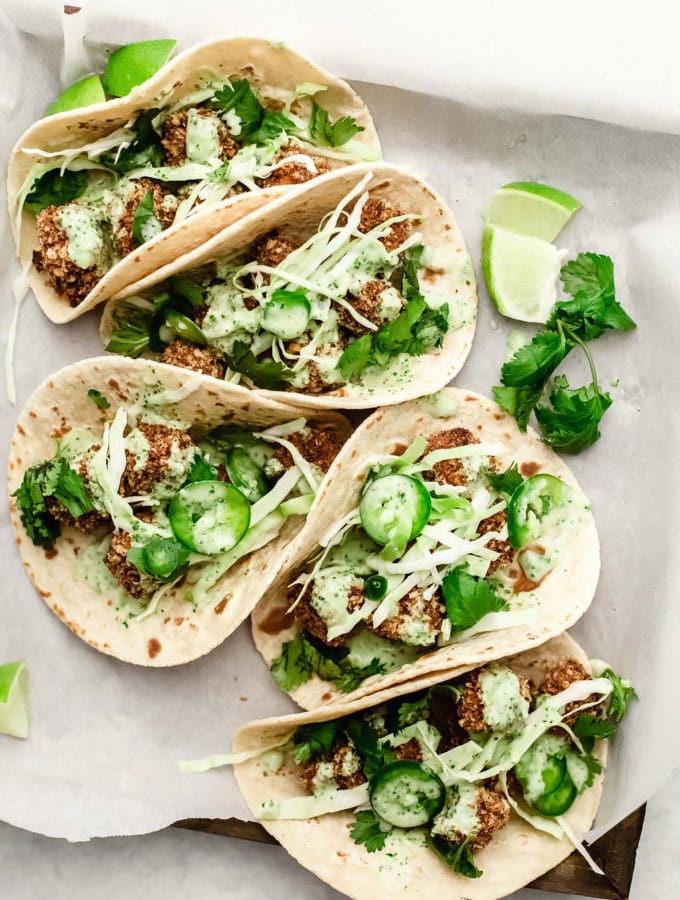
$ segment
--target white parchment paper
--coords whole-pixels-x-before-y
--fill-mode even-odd
[[[673,29],[660,30],[657,52],[651,47],[650,17],[637,24],[620,12],[612,28],[617,41],[598,54],[589,46],[597,17],[613,4],[572,3],[564,32],[543,34],[532,16],[539,4],[476,3],[464,13],[456,4],[399,4],[347,2],[332,8],[300,0],[273,9],[265,2],[168,4],[93,3],[67,20],[65,56],[60,5],[5,2],[0,9],[0,151],[4,166],[14,140],[67,82],[86,72],[98,42],[121,43],[153,36],[180,36],[180,47],[219,34],[257,33],[289,41],[342,75],[363,79],[354,83],[373,111],[387,160],[406,163],[433,183],[452,206],[478,269],[482,203],[505,181],[542,180],[574,193],[585,205],[559,238],[561,247],[609,253],[615,259],[618,296],[640,327],[630,335],[606,335],[593,345],[601,383],[614,397],[599,444],[569,461],[592,502],[602,541],[603,573],[594,604],[574,633],[593,656],[603,657],[635,683],[641,698],[615,743],[597,827],[610,826],[660,786],[680,756],[680,732],[673,728],[674,690],[680,679],[678,577],[675,521],[680,502],[676,462],[680,446],[678,340],[680,336],[680,179],[680,95],[680,81],[666,70],[677,56],[667,41]],[[274,687],[246,626],[205,659],[173,670],[143,670],[100,655],[73,636],[35,595],[21,567],[4,506],[0,521],[0,661],[26,658],[31,675],[32,731],[26,743],[0,736],[0,818],[16,826],[73,840],[152,831],[184,816],[250,817],[229,771],[198,776],[178,773],[174,761],[226,750],[237,727],[249,719],[293,711],[293,704]],[[19,406],[47,374],[74,360],[100,353],[96,312],[68,326],[51,326],[29,297],[20,316],[16,367]],[[497,381],[511,324],[494,313],[480,286],[480,321],[473,352],[456,383],[488,394]],[[18,273],[4,209],[0,218],[0,289],[4,306],[0,330],[6,341],[12,307],[11,284]],[[570,23],[581,7],[590,16],[577,66],[567,48],[577,39]],[[0,400],[1,452],[4,460],[18,409],[6,403]],[[629,55],[627,74],[616,64],[624,38],[641,52]],[[569,373],[577,384],[589,380],[583,360],[573,359]],[[642,131],[642,126],[662,128],[669,133]]]

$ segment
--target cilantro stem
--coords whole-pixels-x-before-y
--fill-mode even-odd
[[[598,396],[599,394],[599,387],[594,360],[586,344],[571,327],[567,324],[558,320],[558,328],[564,338],[564,331],[568,339],[581,348],[586,356],[590,370],[592,379],[592,383]]]

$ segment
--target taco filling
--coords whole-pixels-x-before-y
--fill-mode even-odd
[[[310,426],[303,418],[256,432],[225,424],[208,430],[161,417],[152,408],[140,404],[120,408],[109,422],[83,431],[69,431],[57,442],[54,456],[31,465],[13,496],[25,530],[32,542],[53,556],[71,528],[93,537],[76,556],[73,575],[107,599],[114,597],[121,624],[152,614],[163,594],[173,587],[196,609],[211,602],[211,589],[236,561],[274,541],[289,517],[306,515],[323,477],[342,444],[335,433]],[[89,396],[102,409],[108,408],[108,400],[94,389]]]
[[[374,456],[364,474],[359,503],[319,537],[319,550],[298,573],[288,588],[288,615],[299,629],[296,638],[283,644],[270,669],[280,688],[292,692],[316,675],[343,692],[355,691],[368,677],[393,672],[425,655],[482,634],[540,622],[541,587],[563,564],[563,552],[590,511],[585,498],[560,479],[545,472],[524,477],[514,463],[502,472],[494,454],[504,454],[504,445],[481,441],[467,428],[453,427],[415,440],[398,455]]]
[[[18,206],[36,215],[38,247],[33,253],[33,263],[60,297],[73,306],[80,304],[112,266],[160,232],[236,193],[274,186],[298,185],[339,166],[377,155],[353,138],[364,129],[349,115],[332,122],[321,101],[324,85],[301,83],[286,98],[262,95],[245,79],[215,82],[207,73],[202,87],[174,102],[147,109],[110,134],[80,147],[50,151],[22,146],[22,151],[45,160],[32,167],[20,189]]]
[[[236,258],[232,255],[170,279],[149,296],[128,298],[114,303],[107,350],[124,355],[157,354],[166,363],[193,369],[251,387],[323,394],[357,381],[375,387],[409,382],[409,359],[441,347],[446,335],[475,321],[474,301],[458,297],[455,290],[442,291],[442,276],[460,266],[457,256],[429,246],[420,229],[422,223],[418,211],[372,193],[370,172],[323,218],[307,240],[293,239],[283,231],[272,231]]]
[[[384,854],[386,858],[407,858],[413,846],[426,846],[432,851],[432,866],[443,865],[464,876],[475,879],[483,875],[476,858],[517,816],[533,828],[559,839],[567,836],[589,860],[564,817],[602,771],[600,740],[613,736],[636,691],[600,661],[585,666],[575,658],[561,658],[541,674],[543,679],[536,686],[522,674],[521,658],[488,665],[445,683],[331,720],[304,724],[279,746],[217,759],[217,763],[253,761],[257,771],[287,779],[283,795],[269,794],[264,783],[252,811],[262,820],[299,820],[350,812],[356,814],[348,834],[362,852]],[[181,764],[184,769],[201,769],[200,764]],[[243,776],[242,785],[251,784],[250,776]],[[492,856],[483,856],[491,867]]]

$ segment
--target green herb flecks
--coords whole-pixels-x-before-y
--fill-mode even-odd
[[[610,395],[600,391],[594,362],[586,343],[599,337],[607,330],[629,331],[637,326],[615,298],[613,262],[609,257],[591,253],[584,253],[561,268],[561,279],[565,290],[573,299],[556,303],[544,328],[530,342],[519,349],[510,360],[503,365],[501,375],[502,385],[494,388],[494,396],[501,407],[515,417],[521,430],[525,431],[533,410],[542,429],[544,442],[563,452],[577,453],[593,444],[600,436],[599,423],[612,402]],[[572,390],[564,376],[556,378],[546,404],[541,404],[549,379],[571,351],[578,345],[586,354],[591,372],[592,384]]]

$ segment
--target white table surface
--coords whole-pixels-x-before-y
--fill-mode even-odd
[[[134,900],[171,900],[188,897],[198,900],[258,900],[262,898],[303,898],[307,900],[332,900],[341,896],[304,870],[278,847],[171,829],[145,836],[93,840],[87,843],[75,844],[31,834],[0,822],[0,896],[5,900]],[[680,826],[680,770],[649,803],[630,900],[670,900],[680,896],[680,857],[676,849]],[[526,891],[514,895],[515,900],[559,900],[563,895]]]

